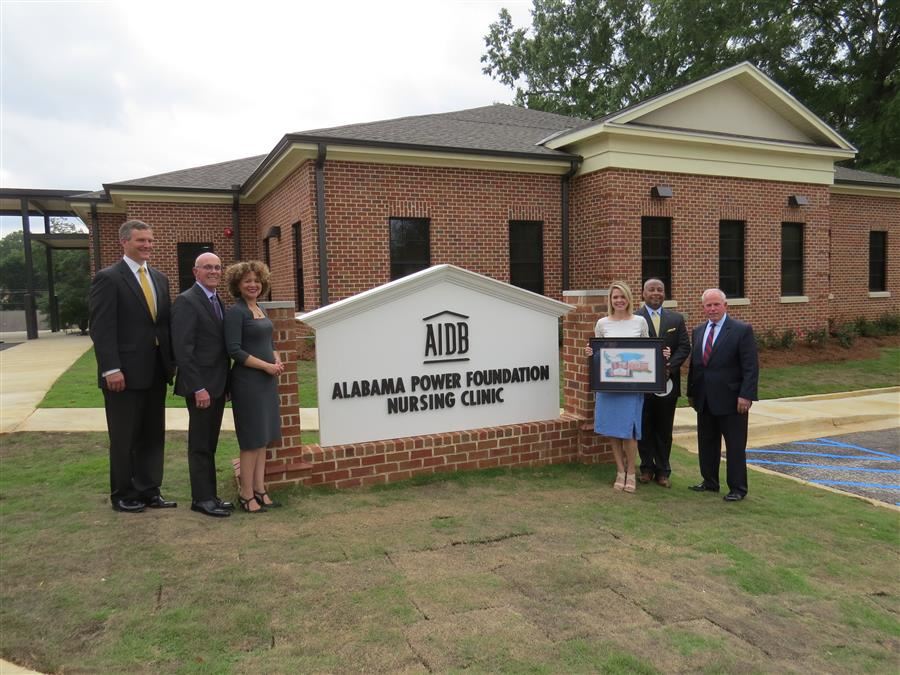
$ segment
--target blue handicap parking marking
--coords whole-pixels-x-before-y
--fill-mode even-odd
[[[897,429],[876,432],[860,432],[836,439],[826,437],[810,440],[788,442],[761,448],[747,448],[747,464],[763,466],[770,470],[800,478],[814,484],[825,485],[844,491],[873,498],[898,506],[897,495],[900,490],[900,437]]]

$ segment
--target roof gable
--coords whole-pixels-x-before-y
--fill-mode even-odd
[[[561,133],[546,143],[548,147],[563,149],[614,128],[652,128],[667,131],[723,136],[738,139],[758,139],[790,144],[811,145],[854,153],[855,148],[759,69],[748,62],[744,62],[703,79],[606,116],[573,131]]]

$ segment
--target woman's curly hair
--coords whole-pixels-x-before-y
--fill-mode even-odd
[[[265,296],[269,289],[269,283],[270,271],[268,267],[264,262],[255,260],[234,263],[225,270],[225,280],[228,290],[235,299],[241,299],[240,283],[247,274],[253,272],[261,286],[260,297]]]

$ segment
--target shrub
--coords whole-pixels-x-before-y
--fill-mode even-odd
[[[796,340],[797,332],[793,329],[789,328],[784,331],[781,336],[779,342],[778,347],[784,349],[788,349],[792,348]]]
[[[779,347],[779,339],[774,330],[775,329],[770,329],[763,333],[755,333],[755,338],[758,350],[773,349]]]
[[[849,321],[848,323],[844,323],[832,328],[831,334],[839,343],[843,348],[850,348],[853,344],[858,334],[856,324]]]
[[[809,330],[805,336],[805,343],[811,348],[822,348],[827,344],[828,332],[826,329],[819,329],[817,330]]]
[[[880,325],[875,322],[870,321],[863,317],[859,317],[855,323],[855,329],[857,334],[864,337],[877,337],[884,334]]]
[[[884,312],[875,322],[885,335],[895,335],[900,334],[900,312]]]

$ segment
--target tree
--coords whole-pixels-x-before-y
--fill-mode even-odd
[[[88,324],[88,298],[90,282],[89,258],[87,250],[72,250],[60,249],[53,252],[54,290],[58,300],[59,314],[62,327],[76,326],[84,333]],[[0,239],[0,309],[24,309],[24,294],[27,288],[23,231],[15,231]],[[33,281],[36,291],[38,308],[45,314],[49,313],[50,305],[44,248],[42,244],[32,244]],[[78,231],[78,226],[70,221],[51,217],[51,233],[72,233]]]
[[[27,288],[24,246],[24,236],[22,231],[14,231],[0,239],[0,309],[24,309],[24,294]],[[33,278],[35,288],[46,288],[46,264],[43,256],[34,255],[38,250],[39,246],[33,246]]]
[[[532,108],[594,119],[746,60],[754,63],[858,148],[856,167],[900,176],[900,2],[893,0],[725,0],[715,3],[698,0],[533,0],[531,27],[515,27],[508,11],[504,8],[485,36],[484,73],[515,89],[515,103]]]

